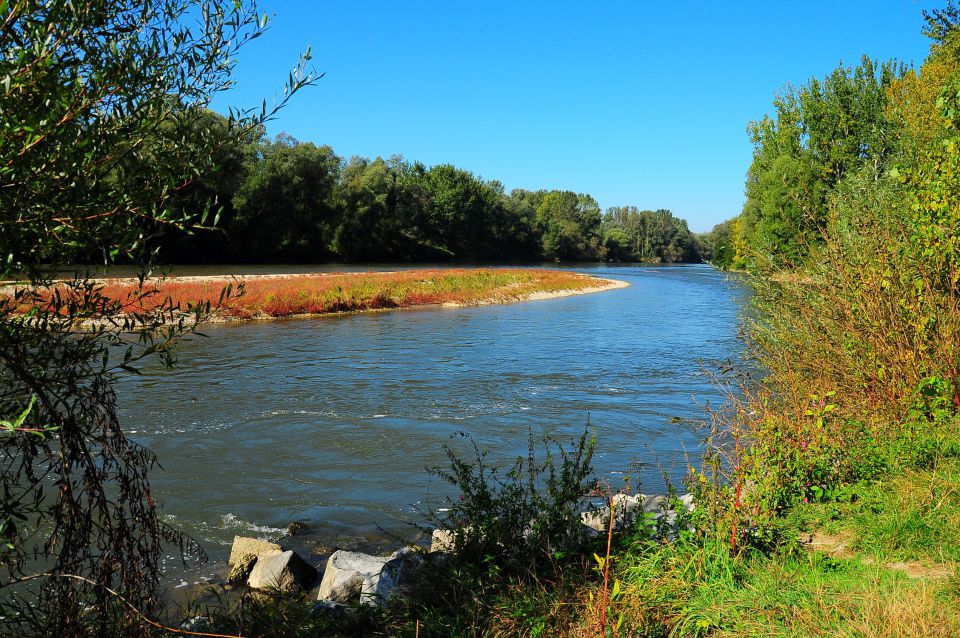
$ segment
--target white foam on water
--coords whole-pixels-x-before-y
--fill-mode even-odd
[[[267,534],[284,533],[286,530],[282,528],[277,528],[264,525],[260,525],[240,519],[232,513],[227,513],[221,517],[220,525],[216,529],[228,530],[231,529],[240,529],[246,531]]]
[[[222,538],[222,534],[214,534],[212,530],[240,532],[249,535],[255,535],[262,540],[270,540],[278,534],[286,533],[286,529],[257,524],[242,520],[231,512],[221,516],[217,523],[211,525],[204,521],[190,521],[188,525],[182,526],[175,515],[162,513],[161,518],[175,527],[179,528],[186,527],[185,531],[190,535],[205,543],[212,543],[223,546],[228,546],[232,545],[232,539],[228,540]]]
[[[263,416],[317,416],[329,418],[341,418],[338,413],[333,411],[313,410],[298,409],[294,410],[280,409],[282,410],[274,410],[264,413]]]

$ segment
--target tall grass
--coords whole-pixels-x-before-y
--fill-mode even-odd
[[[767,271],[754,279],[758,317],[750,332],[753,351],[768,374],[761,383],[748,388],[727,430],[735,440],[725,451],[736,471],[733,487],[744,491],[737,515],[744,531],[796,504],[839,497],[846,485],[880,477],[900,465],[909,464],[955,426],[948,418],[957,403],[957,364],[960,353],[960,309],[954,287],[944,286],[938,269],[914,250],[910,240],[914,225],[907,191],[893,178],[866,174],[847,181],[834,198],[823,244],[811,248],[811,258],[802,270],[788,272]]]

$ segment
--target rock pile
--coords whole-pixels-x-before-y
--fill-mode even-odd
[[[335,551],[327,561],[319,588],[316,609],[318,613],[331,613],[358,605],[382,605],[395,596],[403,595],[414,586],[425,557],[424,551],[407,546],[385,557],[341,550]],[[238,536],[234,538],[229,561],[231,583],[244,582],[253,589],[292,591],[308,591],[317,580],[317,569],[293,551],[285,551],[276,543]],[[643,520],[652,533],[673,536],[677,531],[678,511],[672,506],[678,502],[661,495],[635,495],[617,494],[612,499],[615,530],[622,530]],[[610,506],[605,506],[580,513],[585,535],[606,534],[610,519]],[[440,558],[454,549],[457,531],[437,529],[433,532],[430,553]],[[693,497],[688,494],[677,499],[684,509],[694,511]]]
[[[278,589],[282,591],[308,590],[316,579],[317,571],[293,551],[283,551],[278,544],[251,538],[235,536],[229,560],[230,573],[227,580],[232,583],[245,582],[253,589]]]
[[[318,598],[325,608],[334,608],[339,605],[381,605],[414,583],[416,569],[422,561],[422,556],[414,548],[409,547],[398,550],[386,558],[341,550],[334,552],[328,559],[319,588]],[[277,544],[247,537],[235,536],[229,561],[231,583],[245,583],[254,590],[307,591],[317,580],[317,570],[292,550],[285,551]]]

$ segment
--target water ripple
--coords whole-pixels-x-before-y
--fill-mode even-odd
[[[226,544],[234,533],[276,530],[298,518],[363,535],[379,526],[404,534],[411,502],[435,502],[447,487],[429,479],[424,467],[444,464],[443,446],[456,432],[467,431],[496,459],[527,453],[527,433],[565,438],[577,435],[589,419],[600,435],[596,467],[600,473],[629,472],[636,482],[658,487],[661,469],[677,479],[700,450],[700,433],[693,423],[705,419],[702,403],[723,400],[704,372],[741,353],[736,334],[744,289],[708,267],[611,267],[592,268],[596,275],[630,281],[631,287],[597,294],[501,306],[381,313],[343,317],[211,326],[203,330],[210,338],[192,340],[179,350],[180,367],[174,373],[158,368],[122,380],[119,392],[123,421],[133,437],[156,452],[164,469],[152,478],[166,512],[207,539]]]

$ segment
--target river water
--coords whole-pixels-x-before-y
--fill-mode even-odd
[[[577,266],[575,270],[628,282],[630,287],[588,295],[494,306],[419,309],[344,316],[212,325],[179,349],[179,366],[172,371],[148,366],[141,375],[123,379],[118,389],[122,421],[130,436],[156,453],[162,466],[151,478],[166,519],[199,539],[213,559],[225,558],[234,535],[279,536],[291,520],[306,521],[314,536],[335,543],[347,538],[410,537],[418,506],[437,505],[450,490],[425,470],[445,463],[443,444],[464,445],[457,432],[469,433],[496,459],[509,459],[526,453],[528,432],[566,440],[579,435],[588,419],[599,435],[595,469],[617,487],[626,473],[646,491],[663,491],[662,471],[677,481],[701,452],[703,404],[722,400],[707,373],[742,353],[737,328],[746,293],[742,285],[707,266]]]

